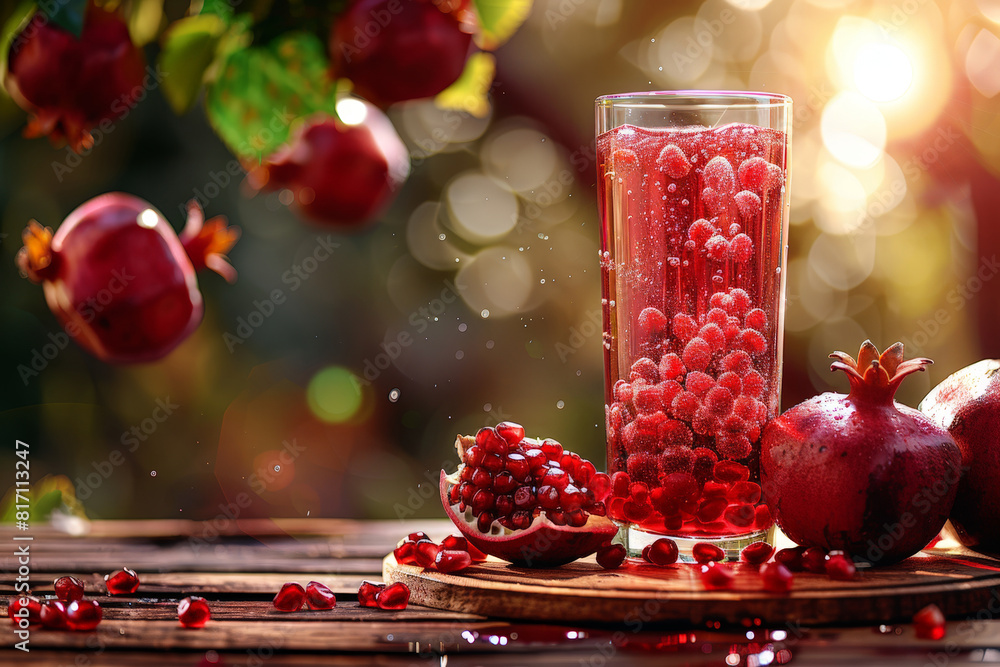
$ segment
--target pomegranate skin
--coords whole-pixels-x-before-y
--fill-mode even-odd
[[[454,13],[442,11],[429,0],[355,0],[332,27],[329,44],[334,73],[351,80],[357,93],[377,105],[384,106],[401,101],[431,97],[439,93],[457,80],[463,71],[470,49],[472,34],[465,30]]]
[[[962,544],[974,550],[993,555],[1000,555],[1000,498],[995,491],[1000,476],[1000,359],[977,362],[951,375],[930,391],[920,404],[921,411],[953,437],[962,455],[962,477],[958,484],[957,494],[950,518],[958,538]]]
[[[405,146],[386,116],[376,108],[359,100],[348,100],[359,114],[346,116],[352,123],[323,116],[314,118],[301,127],[286,145],[282,146],[251,173],[251,184],[271,190],[287,188],[292,191],[296,207],[307,217],[316,222],[347,228],[359,227],[373,220],[387,208],[406,179],[409,171],[409,157]]]
[[[235,273],[222,256],[239,235],[218,218],[203,226],[201,209],[193,201],[189,208],[189,222],[180,240],[165,218],[146,201],[128,194],[115,192],[97,196],[72,211],[53,236],[50,230],[32,222],[24,234],[25,246],[17,256],[22,272],[33,281],[42,283],[48,305],[69,335],[96,358],[112,363],[149,362],[163,357],[181,343],[201,322],[203,305],[194,270],[207,266],[233,279]]]
[[[866,341],[854,371],[852,358],[840,352],[833,369],[845,370],[850,365],[851,395],[825,393],[795,406],[768,424],[762,438],[761,471],[763,488],[777,524],[790,539],[802,546],[844,551],[853,556],[880,565],[897,562],[919,551],[938,533],[948,518],[958,486],[945,480],[958,478],[961,455],[951,436],[918,411],[895,402],[892,398],[901,379],[930,361],[919,359],[902,362],[902,345],[898,344],[879,356],[873,345]]]
[[[87,4],[82,33],[79,39],[36,12],[22,32],[13,39],[9,53],[6,87],[20,107],[32,114],[24,135],[31,137],[49,135],[55,144],[64,138],[76,152],[92,147],[94,142],[89,130],[103,120],[122,116],[138,101],[146,71],[146,61],[142,50],[132,44],[125,21],[115,12],[99,8],[92,2]]]

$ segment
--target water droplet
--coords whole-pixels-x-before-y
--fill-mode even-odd
[[[667,187],[667,191],[671,193],[677,192],[676,191],[677,187],[675,183],[670,183]]]
[[[559,400],[556,404],[557,409],[562,409],[566,406],[563,400]]]
[[[495,346],[495,342],[492,340],[488,340],[486,343],[486,347],[487,349],[491,349]]]
[[[825,446],[821,446],[818,451],[820,452],[818,453],[824,453],[826,452],[828,448]]]
[[[490,313],[488,309],[483,309],[481,312],[481,316],[484,320],[490,316]]]
[[[464,353],[462,350],[458,350],[455,355],[456,360],[460,360],[464,358]]]
[[[280,464],[275,464],[273,468],[276,473],[281,471],[281,467]]]
[[[615,300],[610,300],[609,302],[609,306],[613,308],[617,305],[616,304]]]
[[[389,392],[388,397],[389,401],[394,403],[397,402],[400,397],[401,393],[398,388],[394,388]]]
[[[438,235],[438,239],[441,241],[443,241],[447,239],[446,234],[442,233]]]
[[[541,280],[540,278],[540,284],[544,284],[546,283],[546,279],[542,278]]]
[[[150,476],[152,477],[156,477],[157,473],[155,470],[153,470],[150,472]]]
[[[464,332],[468,329],[467,324],[463,323],[462,323],[457,327],[460,332]]]

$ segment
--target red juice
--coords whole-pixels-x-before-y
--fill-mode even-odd
[[[783,131],[736,123],[717,127],[642,128],[625,124],[598,135],[598,186],[602,220],[602,260],[608,471],[617,474],[607,513],[614,521],[648,532],[696,539],[727,538],[762,532],[773,523],[759,486],[759,439],[765,423],[778,414],[782,339],[783,261],[785,246],[787,141]]]

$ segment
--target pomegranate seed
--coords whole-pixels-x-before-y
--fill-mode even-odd
[[[697,324],[693,318],[685,313],[677,313],[672,320],[672,330],[675,336],[683,343],[687,343],[694,337],[698,330]],[[711,236],[715,229],[706,221],[702,220],[710,229],[708,236]],[[700,221],[696,221],[692,226],[698,225]]]
[[[483,512],[477,519],[477,527],[479,531],[485,534],[490,532],[492,529],[492,525],[496,518],[491,512]]]
[[[560,459],[564,452],[562,445],[557,440],[546,438],[539,447],[549,461],[554,461]]]
[[[602,472],[598,472],[593,475],[589,481],[588,486],[589,491],[596,502],[603,502],[608,498],[611,492],[612,486],[611,478],[607,474]]]
[[[649,557],[649,552],[651,544],[643,547],[641,554],[642,559],[648,562],[652,562]]]
[[[831,579],[844,581],[848,581],[854,579],[856,572],[856,567],[844,554],[830,554],[825,561],[825,572]]]
[[[467,450],[465,460],[465,469],[463,469],[463,473],[468,469],[471,476],[471,470],[481,465],[486,452],[481,448],[475,445],[474,445]]]
[[[128,568],[123,569],[104,577],[109,595],[124,595],[133,593],[138,589],[140,582],[138,577],[134,571]]]
[[[385,588],[385,584],[377,583],[365,580],[361,584],[358,591],[358,597],[359,605],[363,607],[377,607],[376,601],[379,594]]]
[[[505,466],[503,459],[496,454],[489,453],[483,457],[482,466],[484,468],[489,472],[495,474],[501,472]]]
[[[401,564],[416,564],[416,544],[412,542],[405,542],[394,549],[393,554],[397,562]]]
[[[731,588],[734,580],[734,575],[730,568],[721,563],[715,562],[701,565],[701,581],[704,587],[709,590],[722,590]]]
[[[376,597],[376,601],[378,608],[385,610],[401,610],[406,608],[410,595],[410,590],[406,585],[400,582],[396,582],[387,586],[378,593]]]
[[[775,551],[774,547],[765,541],[758,541],[749,545],[742,550],[740,554],[742,560],[750,564],[759,565],[767,561],[773,555]]]
[[[411,533],[407,536],[406,541],[414,543],[422,541],[431,541],[427,534],[421,531],[418,531]]]
[[[471,565],[472,561],[470,554],[466,551],[441,549],[436,556],[435,564],[439,572],[448,573],[459,571],[464,569]]]
[[[85,590],[83,582],[77,578],[72,576],[65,576],[57,578],[54,582],[54,589],[57,599],[64,602],[69,602],[74,600],[83,598]]]
[[[528,461],[525,456],[519,453],[512,453],[508,455],[506,463],[506,468],[512,477],[519,482],[526,481],[530,473],[530,466]]]
[[[821,574],[826,572],[826,561],[827,553],[824,549],[817,547],[809,547],[802,554],[802,565],[805,570],[812,573]]]
[[[493,476],[486,470],[482,468],[476,468],[473,472],[470,480],[473,485],[481,489],[490,489],[493,485]]]
[[[273,603],[274,608],[283,612],[291,612],[298,611],[303,605],[305,601],[305,591],[301,585],[295,582],[284,583],[274,598]]]
[[[81,599],[70,602],[66,607],[66,620],[68,628],[75,631],[87,631],[95,629],[101,621],[102,617],[102,610],[100,606],[96,601]]]
[[[484,489],[479,489],[473,498],[471,505],[473,514],[477,515],[481,515],[488,510],[493,508],[495,499],[493,493]]]
[[[429,568],[433,567],[437,554],[440,548],[436,543],[429,542],[421,542],[416,545],[415,561],[417,565],[425,568]]]
[[[696,514],[698,520],[706,523],[717,520],[722,514],[728,506],[728,500],[723,496],[715,496],[713,497],[708,497],[701,503]]]
[[[68,627],[67,623],[66,608],[63,602],[58,600],[51,600],[42,604],[40,609],[39,620],[44,627],[51,629],[64,629]]]
[[[482,448],[488,454],[493,454],[497,455],[504,454],[508,451],[508,446],[506,441],[497,433],[495,429],[488,427],[484,427],[476,434],[476,445]]]
[[[745,481],[749,479],[749,469],[745,466],[734,461],[724,460],[715,464],[713,472],[716,479],[721,482],[734,483],[741,481]]]
[[[656,337],[665,333],[668,326],[668,321],[663,312],[654,307],[647,307],[640,312],[638,320],[639,329],[643,338],[648,339]]]
[[[713,561],[720,562],[726,558],[725,553],[719,546],[706,542],[698,542],[692,548],[692,556],[696,562],[703,565]]]
[[[628,378],[635,384],[637,380],[644,380],[650,384],[655,384],[659,382],[659,374],[657,364],[647,357],[642,357],[632,364]]]
[[[182,626],[189,628],[199,628],[204,627],[209,620],[211,615],[208,603],[204,598],[196,596],[191,596],[183,599],[179,602],[177,607],[178,619]]]
[[[946,634],[946,620],[940,608],[934,604],[930,604],[920,610],[914,615],[913,620],[917,637],[922,639],[937,640],[943,639]]]
[[[311,581],[307,584],[306,591],[306,598],[309,608],[316,610],[326,610],[334,608],[336,604],[336,597],[330,588],[319,582]]]
[[[629,475],[625,472],[620,471],[614,473],[611,477],[612,491],[612,495],[616,497],[624,498],[628,497],[631,480]]]
[[[521,425],[511,422],[501,422],[495,427],[497,433],[511,448],[517,445],[524,439],[525,433],[524,429]]]
[[[558,508],[560,500],[559,490],[552,486],[546,485],[538,487],[537,498],[538,503],[543,509],[553,510]]]
[[[763,584],[764,590],[775,593],[786,593],[791,590],[793,583],[794,577],[791,571],[786,566],[779,562],[771,562],[762,564],[759,571]]]
[[[793,548],[787,548],[779,550],[775,553],[774,561],[783,565],[793,572],[800,572],[804,570],[802,559],[802,555],[805,550],[803,547],[795,547]]]
[[[659,538],[650,545],[646,557],[652,563],[661,566],[669,565],[674,563],[678,560],[679,551],[675,542],[668,538]]]
[[[42,604],[39,599],[31,596],[25,596],[21,597],[15,597],[10,600],[8,607],[8,615],[13,625],[20,625],[20,620],[26,619],[27,625],[33,625],[41,622],[41,612]]]
[[[615,569],[620,567],[624,561],[626,556],[626,550],[624,546],[620,544],[611,544],[600,548],[597,552],[596,559],[598,564],[605,569]]]

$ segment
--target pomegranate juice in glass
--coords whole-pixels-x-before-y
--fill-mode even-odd
[[[735,92],[681,91],[608,95],[597,99],[597,158],[601,229],[608,472],[613,475],[613,494],[608,500],[608,515],[620,525],[630,556],[664,535],[677,541],[683,559],[697,541],[712,542],[734,557],[744,545],[766,538],[773,522],[760,488],[759,459],[761,429],[779,412],[785,264],[789,206],[788,177],[791,99],[781,95]]]

